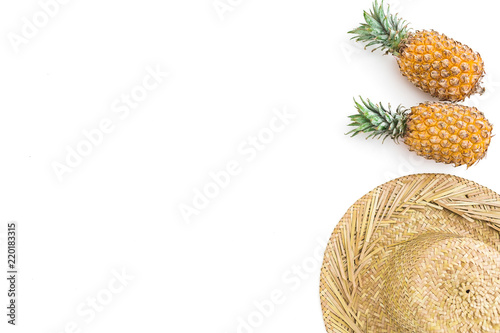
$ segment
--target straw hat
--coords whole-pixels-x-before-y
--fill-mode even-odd
[[[439,174],[418,174],[397,179],[378,187],[356,202],[346,213],[335,229],[326,249],[321,273],[320,294],[322,309],[327,332],[500,332],[500,196],[488,189],[473,182],[455,176]]]

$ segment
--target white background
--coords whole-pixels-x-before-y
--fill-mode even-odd
[[[500,144],[494,137],[487,158],[470,169],[441,165],[414,156],[405,146],[345,137],[347,116],[354,112],[352,97],[362,95],[373,100],[413,106],[430,98],[401,77],[393,57],[361,50],[346,32],[362,21],[362,10],[370,8],[370,1],[225,0],[232,8],[221,16],[210,1],[67,0],[39,31],[15,48],[9,39],[42,10],[36,0],[2,1],[0,4],[1,49],[0,76],[0,175],[1,267],[5,273],[5,230],[8,220],[19,222],[19,268],[18,327],[6,325],[7,281],[0,282],[1,332],[208,332],[212,333],[289,332],[324,332],[319,296],[319,251],[342,215],[355,200],[385,181],[411,173],[442,172],[466,177],[499,192]],[[411,21],[414,28],[434,28],[480,51],[486,65],[486,95],[466,101],[485,112],[492,123],[499,123],[500,82],[499,45],[491,38],[497,24],[497,14],[490,0],[464,1],[401,0],[392,2],[402,16]],[[210,173],[223,171],[231,160],[239,163],[239,174],[187,222],[178,209],[194,203],[195,191],[211,183]],[[53,170],[54,163],[65,163],[68,147],[74,149],[85,140],[83,133],[97,128],[103,119],[111,119],[114,127],[70,173],[64,173],[61,182]],[[147,75],[146,67],[170,73],[125,119],[113,111],[114,102],[138,87]],[[296,116],[251,158],[237,149],[260,133],[268,134],[275,109],[285,110]],[[272,293],[282,293],[281,303],[266,309],[267,318],[259,314],[255,302],[266,305]],[[122,271],[134,278],[122,289],[112,276]],[[96,297],[105,303],[91,319],[89,301]],[[254,327],[237,329],[250,319]],[[110,283],[121,291],[110,294]],[[297,275],[297,267],[312,273]]]

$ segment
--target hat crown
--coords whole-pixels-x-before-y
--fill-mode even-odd
[[[497,250],[478,240],[454,234],[438,233],[424,233],[397,246],[390,257],[385,275],[385,286],[384,305],[398,327],[403,331],[454,331],[459,332],[479,329],[489,332],[500,330],[500,268],[500,254]]]

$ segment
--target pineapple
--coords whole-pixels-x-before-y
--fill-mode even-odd
[[[402,139],[409,149],[428,159],[457,166],[466,165],[470,167],[483,158],[486,154],[492,135],[492,126],[482,113],[475,108],[447,102],[425,102],[411,108],[407,109],[400,105],[395,112],[391,111],[390,105],[386,108],[380,103],[375,105],[369,100],[362,100],[359,104],[355,99],[355,105],[358,113],[349,117],[352,122],[349,126],[356,126],[348,134],[354,136],[360,133],[365,133],[369,134],[367,138],[374,137],[390,137],[397,142]]]
[[[365,23],[348,32],[356,35],[351,39],[362,42],[367,42],[366,47],[374,45],[376,49],[380,49],[395,56],[399,65],[400,71],[409,81],[422,90],[441,100],[454,102],[461,101],[475,93],[483,94],[484,90],[481,86],[481,80],[485,72],[483,62],[479,53],[475,52],[469,47],[433,30],[426,30],[411,32],[407,22],[389,12],[389,5],[385,11],[382,0],[380,6],[376,0],[370,13],[364,12]]]

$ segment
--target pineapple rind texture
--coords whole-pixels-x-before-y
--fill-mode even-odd
[[[470,167],[485,157],[492,135],[492,126],[480,111],[473,107],[469,107],[451,103],[435,102],[427,102],[411,108],[408,120],[406,135],[404,139],[410,150],[428,159],[457,166],[466,165]]]
[[[480,55],[467,46],[433,30],[429,31],[424,30],[409,33],[406,39],[402,40],[399,55],[397,59],[402,75],[408,78],[415,86],[441,100],[454,102],[461,101],[475,93],[483,93],[479,83],[484,74],[484,65]]]

